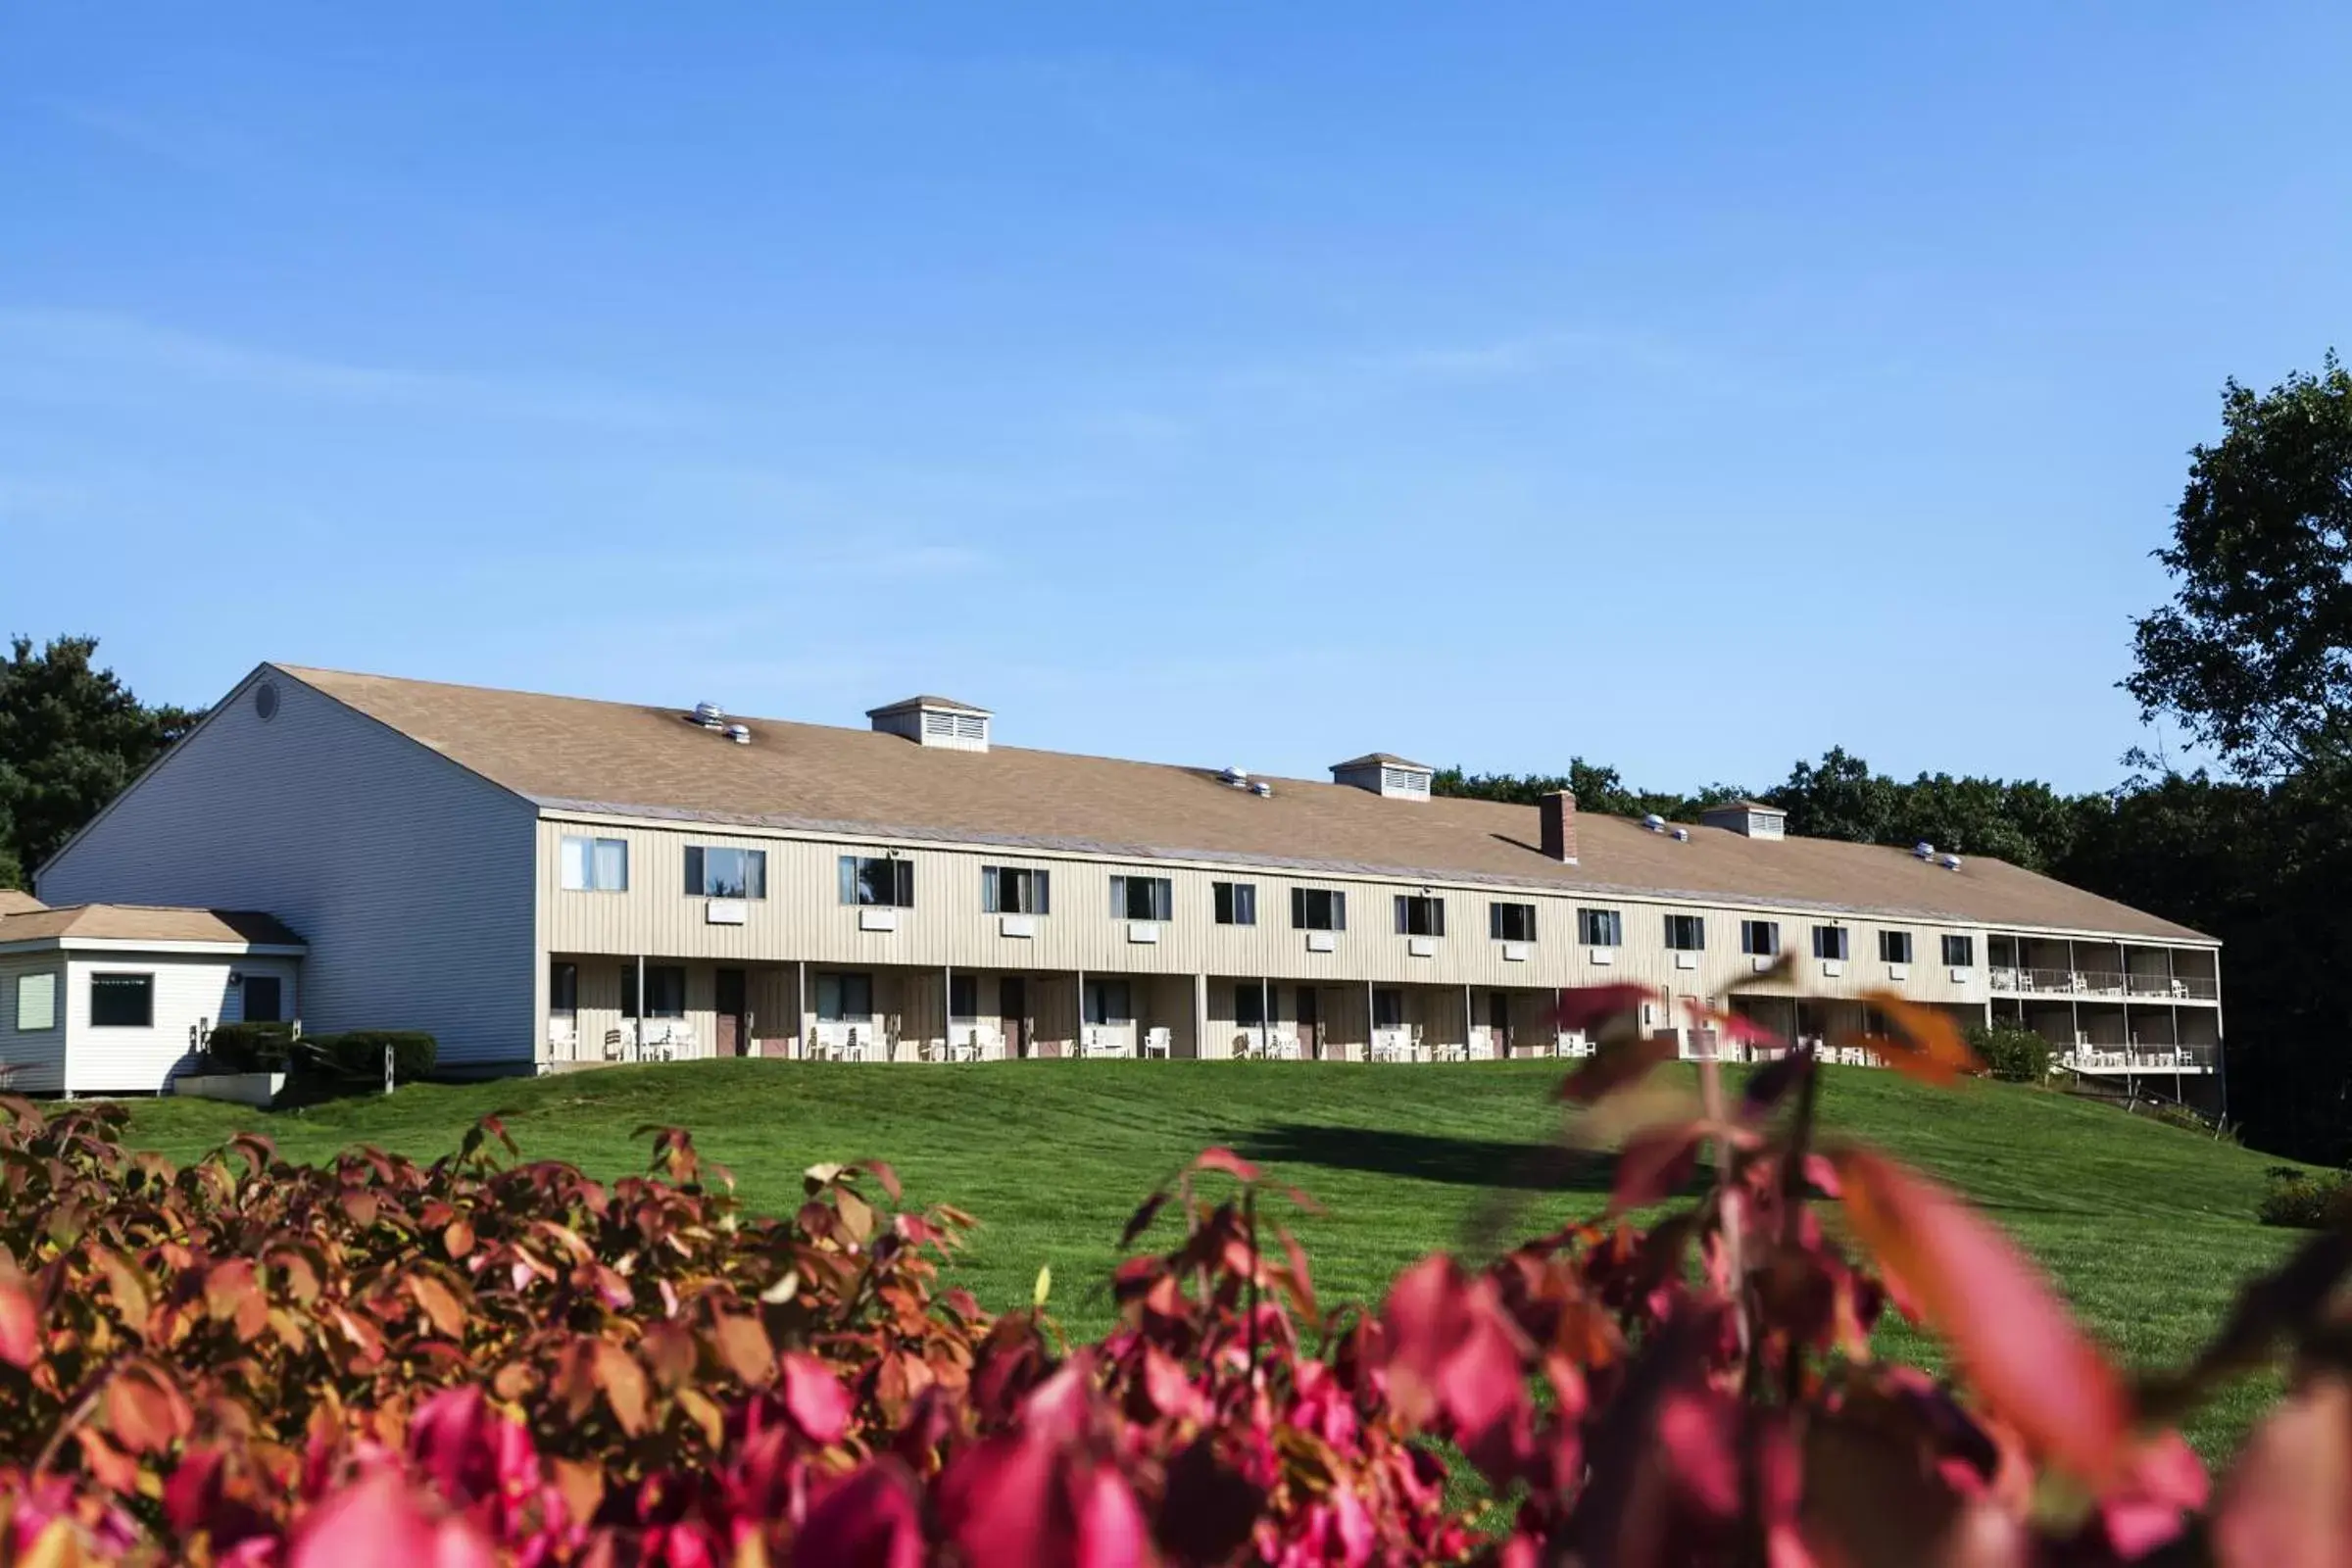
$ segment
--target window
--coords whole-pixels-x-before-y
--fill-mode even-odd
[[[1579,944],[1591,947],[1613,948],[1621,946],[1622,926],[1620,911],[1613,909],[1580,907],[1578,911]]]
[[[567,1016],[577,1013],[577,963],[565,961],[551,961],[549,984],[549,1006],[552,1014]]]
[[[871,976],[863,973],[821,973],[815,977],[817,1016],[821,1022],[868,1022],[874,1014]]]
[[[1050,913],[1050,872],[1044,869],[1004,866],[982,866],[983,909],[988,913],[1042,914]]]
[[[1830,925],[1817,925],[1812,928],[1812,948],[1815,958],[1830,960],[1844,960],[1848,956],[1848,931],[1845,927]]]
[[[1944,964],[1955,967],[1974,967],[1974,936],[1945,934],[1941,939],[1942,957]]]
[[[90,1022],[95,1027],[149,1028],[153,1023],[153,996],[154,976],[150,973],[96,973],[91,976],[90,1003]]]
[[[766,851],[720,847],[687,846],[685,853],[685,891],[688,896],[737,900],[764,900]]]
[[[1084,1022],[1091,1025],[1126,1024],[1135,1020],[1129,984],[1122,980],[1091,980],[1086,983],[1084,1005]]]
[[[1238,1028],[1252,1028],[1265,1024],[1269,992],[1256,982],[1246,981],[1236,984],[1235,1021]]]
[[[1701,951],[1705,948],[1704,917],[1687,914],[1669,913],[1664,916],[1665,940],[1668,949],[1676,951]]]
[[[1425,937],[1444,937],[1446,926],[1444,898],[1427,895],[1396,895],[1395,901],[1396,930],[1398,934]]]
[[[275,976],[245,975],[241,985],[240,1008],[243,1022],[283,1022],[281,980]]]
[[[643,1013],[638,1010],[638,971],[634,964],[624,962],[622,966],[621,1010],[622,1016],[676,1019],[686,1015],[686,971],[683,965],[647,965],[644,971],[645,1003]]]
[[[1396,1028],[1403,1026],[1403,992],[1396,989],[1378,989],[1372,993],[1373,1025],[1376,1029]]]
[[[1212,885],[1215,924],[1253,926],[1256,922],[1255,884],[1219,882]]]
[[[839,892],[842,905],[913,907],[914,902],[912,862],[891,857],[863,857],[844,855],[839,858]]]
[[[567,891],[626,892],[628,885],[628,845],[623,839],[566,835],[561,840],[561,886]]]
[[[1168,921],[1172,916],[1172,885],[1168,878],[1130,876],[1113,876],[1110,880],[1110,904],[1113,918],[1142,921]]]
[[[1911,933],[1907,931],[1882,930],[1879,934],[1879,945],[1882,961],[1892,964],[1909,964],[1912,956],[1912,946]]]
[[[1345,892],[1325,889],[1294,888],[1292,892],[1293,928],[1313,931],[1341,931],[1346,929]]]
[[[1780,950],[1779,926],[1775,921],[1750,919],[1741,921],[1741,950],[1744,955],[1770,957],[1777,956]]]
[[[1536,906],[1525,903],[1493,902],[1490,906],[1491,936],[1494,940],[1523,943],[1536,942]]]
[[[53,973],[30,973],[17,976],[15,1027],[18,1032],[45,1031],[56,1027],[57,975]]]
[[[978,977],[970,974],[957,974],[951,977],[949,989],[949,1009],[951,1021],[970,1021],[978,1016]]]

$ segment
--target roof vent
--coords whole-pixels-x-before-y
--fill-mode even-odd
[[[1246,770],[1236,766],[1228,766],[1222,770],[1218,776],[1222,782],[1237,788],[1247,787],[1249,783],[1249,776]]]
[[[693,721],[706,728],[718,729],[725,723],[724,710],[717,704],[706,701],[696,704],[692,715]]]
[[[1657,813],[1648,813],[1642,818],[1642,826],[1654,833],[1661,833],[1665,831],[1666,825],[1665,819]]]
[[[1259,781],[1249,785],[1250,791],[1258,798],[1264,799],[1271,798],[1273,794],[1272,786],[1269,782]]]
[[[989,749],[993,714],[988,710],[935,695],[921,695],[867,711],[875,732],[895,734],[928,748],[986,753]]]
[[[1435,768],[1391,754],[1374,753],[1331,766],[1335,783],[1355,787],[1386,798],[1428,801]]]
[[[1672,829],[1671,837],[1678,842],[1689,842],[1690,838],[1690,830],[1686,827],[1678,826]]]
[[[1945,854],[1940,858],[1938,863],[1946,870],[1957,871],[1961,868],[1961,860],[1959,857],[1949,854]]]
[[[1923,840],[1915,844],[1913,852],[1915,857],[1923,860],[1929,860],[1934,858],[1936,853],[1933,844]]]
[[[1724,829],[1755,839],[1780,840],[1786,837],[1786,813],[1779,808],[1753,800],[1737,800],[1710,808],[1700,813],[1703,825]]]
[[[740,745],[750,745],[753,734],[748,726],[739,722],[727,724],[723,732],[728,739]]]

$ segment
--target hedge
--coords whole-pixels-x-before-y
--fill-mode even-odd
[[[203,1054],[220,1072],[286,1072],[292,1052],[293,1025],[283,1022],[225,1022],[214,1026],[206,1038]]]

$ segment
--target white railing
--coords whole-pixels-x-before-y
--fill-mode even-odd
[[[2218,985],[2204,977],[2151,975],[2116,971],[2035,967],[1992,966],[1987,973],[1990,990],[2003,993],[2104,999],[2141,998],[2168,1001],[2218,1001]]]

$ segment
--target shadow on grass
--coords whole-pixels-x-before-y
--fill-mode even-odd
[[[1611,1189],[1612,1156],[1546,1144],[1472,1139],[1393,1130],[1307,1124],[1279,1124],[1250,1131],[1234,1142],[1235,1152],[1255,1162],[1364,1172],[1471,1187],[1605,1194]]]

